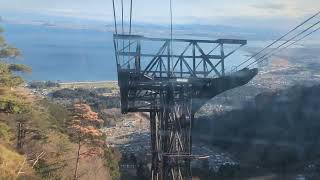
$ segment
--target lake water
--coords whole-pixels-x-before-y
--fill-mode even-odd
[[[4,34],[8,43],[20,49],[22,53],[22,57],[20,58],[20,62],[29,65],[33,70],[32,74],[24,76],[28,80],[45,80],[62,81],[66,82],[71,81],[92,81],[113,80],[117,79],[115,58],[112,37],[112,33],[93,30],[68,29],[40,26],[16,24],[3,24],[1,25],[5,30]],[[249,54],[242,51],[238,52],[227,60],[232,63],[225,66],[230,67],[238,64],[246,58],[245,55]]]

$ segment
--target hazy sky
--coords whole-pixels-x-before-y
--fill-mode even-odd
[[[320,0],[173,0],[174,12],[174,23],[190,23],[213,24],[234,24],[238,25],[255,24],[261,24],[261,26],[272,26],[290,23],[295,23],[306,17],[320,10]],[[0,10],[24,12],[30,12],[47,15],[55,15],[88,19],[103,20],[112,20],[112,0],[0,0],[1,5]],[[134,5],[133,7],[134,21],[139,22],[166,23],[169,22],[169,0],[133,0]],[[129,12],[129,4],[130,0],[124,0],[126,7],[126,16]],[[115,0],[118,8],[118,14],[120,17],[120,11],[119,7],[121,0]]]

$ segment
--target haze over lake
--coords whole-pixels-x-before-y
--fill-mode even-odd
[[[32,74],[25,75],[25,78],[30,81],[33,80],[43,80],[62,81],[66,82],[73,81],[92,81],[113,80],[117,80],[116,67],[112,37],[112,33],[107,31],[65,28],[35,25],[15,24],[3,23],[2,26],[5,30],[4,34],[9,44],[18,48],[22,51],[22,56],[20,59],[20,63],[28,64],[33,70]],[[233,62],[229,67],[238,64],[246,58],[245,55],[249,53],[241,51],[229,58],[228,62]]]
[[[25,76],[29,80],[50,80],[73,81],[106,80],[116,80],[116,66],[115,64],[112,40],[112,33],[95,31],[96,30],[80,30],[56,28],[52,27],[39,26],[15,24],[4,24],[2,25],[5,30],[5,36],[9,44],[18,48],[22,51],[21,63],[31,66],[33,70],[32,74]]]

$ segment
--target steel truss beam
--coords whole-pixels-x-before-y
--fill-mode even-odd
[[[152,78],[161,77],[165,77],[169,78],[174,77],[182,77],[186,78],[193,77],[203,78],[210,77],[220,77],[225,75],[225,59],[231,55],[248,42],[245,40],[227,39],[209,40],[168,39],[162,38],[150,38],[134,35],[114,35],[114,42],[116,49],[116,54],[119,70],[125,70],[140,73],[141,76],[146,76]],[[158,43],[159,47],[158,51],[155,53],[142,53],[141,48],[142,44],[150,43],[151,42]],[[171,54],[171,45],[175,43],[179,43],[179,46],[184,47],[180,53]],[[232,49],[229,53],[225,53],[225,45],[233,45],[238,47],[232,47]],[[203,47],[209,47],[211,50],[206,53]],[[119,48],[118,44],[127,44],[124,46]],[[220,46],[220,51],[216,52],[214,51]]]

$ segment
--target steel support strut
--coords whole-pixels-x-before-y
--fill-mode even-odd
[[[191,128],[192,123],[191,106],[191,96],[187,96],[191,92],[187,89],[179,91],[181,92],[174,91],[173,86],[169,86],[163,90],[159,91],[160,100],[159,109],[155,112],[150,112],[151,134],[152,159],[151,180],[187,180],[191,179],[191,169],[190,165],[191,147]]]

